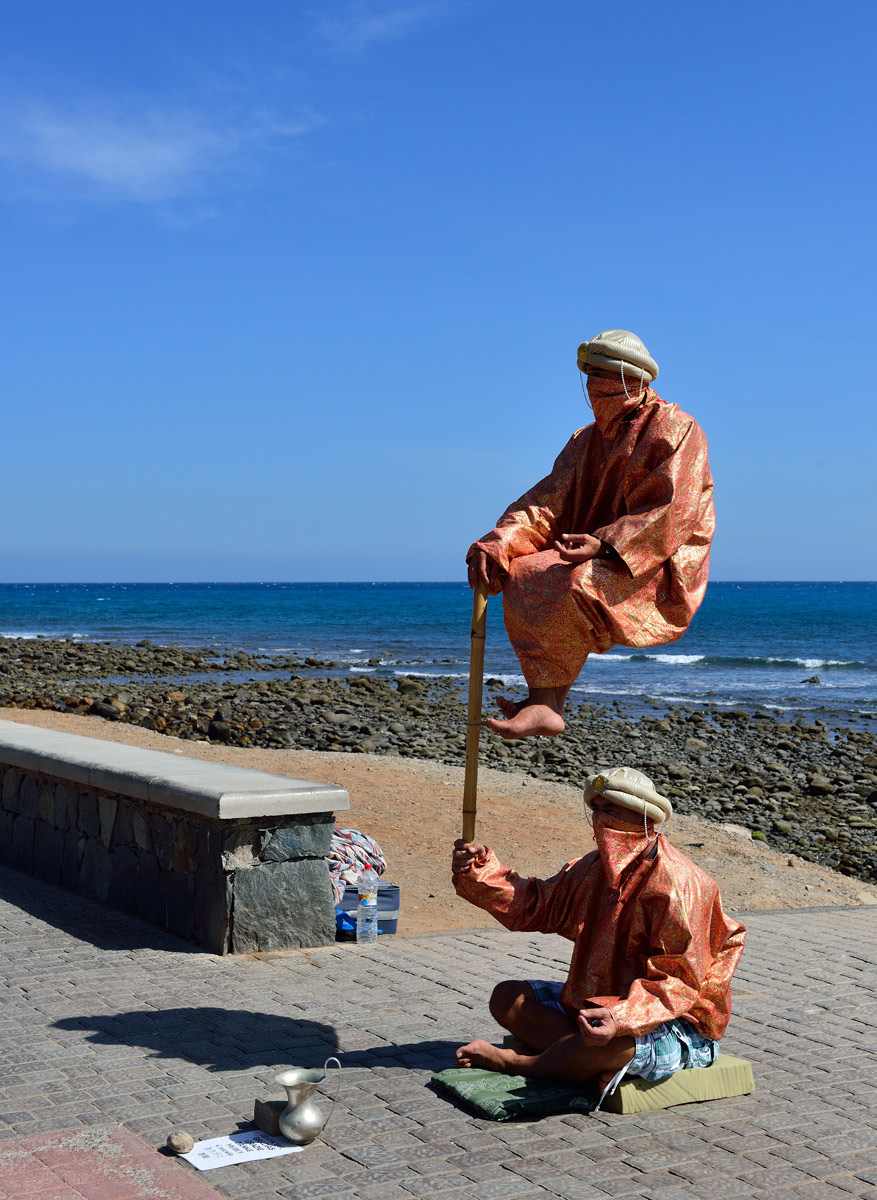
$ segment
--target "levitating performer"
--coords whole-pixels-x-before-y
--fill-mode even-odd
[[[624,330],[609,330],[578,347],[577,364],[585,379],[595,421],[574,433],[547,476],[508,508],[493,530],[472,545],[467,556],[470,586],[484,580],[492,594],[503,592],[505,624],[530,692],[522,703],[501,697],[497,702],[505,719],[488,719],[488,726],[506,738],[559,734],[565,728],[562,713],[567,694],[591,652],[603,653],[614,646],[641,647],[670,643],[683,635],[704,596],[714,524],[713,489],[704,434],[692,417],[660,398],[651,386],[659,369],[638,337]]]

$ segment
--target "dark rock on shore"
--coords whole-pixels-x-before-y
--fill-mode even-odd
[[[483,729],[480,760],[487,765],[576,785],[597,769],[628,762],[646,771],[681,811],[747,827],[757,839],[869,881],[877,880],[877,739],[869,732],[829,727],[824,721],[782,721],[769,712],[671,706],[665,713],[631,719],[616,701],[611,707],[583,703],[569,713],[566,733],[558,738],[507,742]],[[220,679],[180,684],[180,676],[265,667],[267,662],[241,652],[223,654],[140,644],[130,647],[45,640],[0,639],[0,705],[95,715],[192,740],[214,740],[230,745],[403,755],[459,765],[464,762],[466,713],[457,678],[409,675],[393,681],[361,673],[338,678],[303,677],[237,682]],[[307,664],[286,657],[266,661],[275,669],[304,669]],[[328,663],[311,658],[308,670],[332,669]],[[491,707],[491,686],[485,696],[485,709]],[[127,678],[120,692],[118,676]]]

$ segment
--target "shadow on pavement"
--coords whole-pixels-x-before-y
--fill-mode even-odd
[[[102,1014],[65,1018],[54,1023],[54,1028],[90,1031],[89,1042],[100,1045],[125,1045],[142,1049],[156,1058],[185,1059],[210,1070],[221,1071],[260,1068],[273,1063],[285,1063],[307,1067],[322,1065],[327,1055],[338,1053],[336,1030],[330,1025],[308,1019],[296,1019],[272,1013],[215,1007],[189,1007],[132,1011],[114,1015]]]
[[[143,1050],[155,1058],[184,1059],[214,1071],[250,1070],[278,1062],[307,1067],[321,1066],[327,1056],[337,1054],[345,1066],[439,1070],[452,1065],[459,1040],[435,1039],[343,1051],[334,1027],[326,1023],[251,1010],[214,1007],[193,1007],[172,1009],[131,1011],[115,1015],[100,1014],[65,1018],[54,1022],[55,1029],[88,1031],[91,1044],[111,1046],[121,1044]]]
[[[396,1067],[437,1071],[454,1066],[454,1053],[465,1039],[433,1039],[410,1043],[400,1043],[347,1051],[342,1055],[343,1065],[369,1068],[378,1067],[389,1068]]]
[[[135,916],[118,911],[2,865],[0,869],[0,899],[28,913],[33,917],[99,949],[115,950],[148,949],[171,951],[177,953],[210,953],[200,947]]]

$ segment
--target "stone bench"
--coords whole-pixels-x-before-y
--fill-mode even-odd
[[[336,811],[349,809],[349,793],[337,787],[0,720],[0,863],[163,926],[219,954],[332,944],[335,936],[334,899],[326,860]]]

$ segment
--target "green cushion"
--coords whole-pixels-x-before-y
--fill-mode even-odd
[[[732,1097],[750,1093],[755,1089],[751,1065],[747,1060],[720,1053],[714,1063],[709,1067],[681,1070],[664,1080],[651,1082],[632,1076],[622,1081],[613,1095],[607,1095],[601,1107],[606,1111],[618,1113],[634,1113],[656,1110],[687,1103]]]
[[[596,1107],[597,1093],[589,1088],[586,1095],[582,1089],[477,1068],[452,1068],[433,1075],[431,1082],[437,1089],[453,1096],[482,1117],[501,1121],[516,1117],[534,1117],[564,1112],[589,1113]],[[616,1113],[634,1113],[662,1109],[676,1105],[743,1095],[754,1091],[752,1070],[749,1061],[720,1053],[713,1066],[679,1071],[665,1080],[651,1083],[634,1076],[623,1080],[613,1094],[606,1096],[601,1106],[603,1110]]]
[[[594,1109],[594,1101],[583,1095],[580,1089],[477,1068],[451,1068],[433,1075],[431,1082],[437,1089],[453,1096],[482,1117],[502,1121],[515,1117],[533,1117],[571,1111],[586,1113]]]

